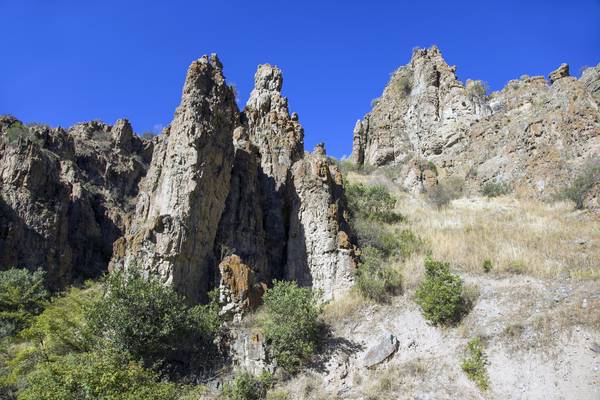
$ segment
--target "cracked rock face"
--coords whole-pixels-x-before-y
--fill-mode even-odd
[[[550,74],[551,85],[542,77],[525,77],[512,81],[501,91],[486,95],[484,87],[477,81],[467,81],[465,86],[456,78],[455,68],[447,65],[436,46],[429,49],[414,50],[410,63],[395,72],[380,98],[376,100],[372,111],[356,124],[354,132],[353,159],[355,163],[379,166],[394,165],[397,170],[398,181],[408,190],[418,192],[424,189],[424,180],[418,177],[423,172],[414,167],[428,161],[435,165],[436,179],[444,179],[450,176],[465,178],[471,190],[478,190],[485,182],[507,182],[517,191],[544,197],[550,196],[574,177],[586,160],[600,155],[599,67],[589,68],[579,80],[568,76],[568,66],[564,64]]]
[[[286,279],[293,280],[304,286],[310,286],[321,292],[324,300],[330,300],[342,294],[351,287],[356,267],[355,246],[350,242],[344,212],[342,176],[338,168],[327,161],[323,145],[319,145],[312,154],[306,154],[303,159],[295,163],[292,170],[294,195],[292,205],[287,258]]]
[[[113,265],[128,268],[135,265],[148,273],[160,276],[165,283],[171,285],[191,301],[200,301],[205,299],[211,277],[212,250],[229,189],[234,150],[232,140],[233,132],[238,123],[238,111],[232,89],[226,85],[220,61],[214,55],[210,57],[205,56],[192,63],[189,67],[183,90],[182,99],[168,131],[164,133],[156,147],[148,173],[141,184],[133,224],[127,235],[116,244]]]
[[[76,278],[96,277],[106,270],[112,251],[112,244],[128,226],[133,200],[137,194],[137,184],[144,174],[151,156],[153,144],[134,135],[128,120],[119,120],[112,126],[97,122],[79,124],[67,130],[39,125],[25,126],[12,117],[0,117],[0,261],[0,269],[14,267],[41,268],[47,271],[49,286],[59,289]]]
[[[289,223],[290,185],[290,173],[293,163],[301,159],[304,153],[304,135],[302,127],[298,121],[289,114],[287,99],[281,93],[283,78],[279,68],[266,64],[259,66],[255,75],[255,86],[244,109],[243,116],[248,127],[248,138],[258,150],[260,158],[259,187],[263,213],[268,265],[273,277],[281,277],[282,269],[286,259],[286,240]]]

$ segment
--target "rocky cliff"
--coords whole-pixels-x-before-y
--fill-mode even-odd
[[[355,163],[379,166],[397,165],[399,179],[406,189],[417,191],[422,190],[426,180],[422,165],[434,165],[437,177],[457,176],[464,178],[478,186],[486,182],[504,182],[512,184],[514,188],[544,196],[550,195],[575,175],[586,160],[600,154],[599,67],[587,69],[579,80],[570,76],[566,63],[550,74],[548,81],[542,77],[524,77],[509,82],[503,90],[487,95],[485,85],[480,81],[467,81],[465,85],[457,79],[454,68],[446,63],[437,47],[414,50],[410,63],[398,69],[392,76],[381,97],[375,100],[373,110],[355,126],[352,158]]]
[[[47,269],[51,287],[59,288],[76,278],[95,277],[104,271],[112,253],[112,244],[128,226],[140,178],[144,175],[151,156],[153,143],[135,136],[128,121],[120,120],[113,126],[97,122],[79,124],[67,130],[38,125],[25,126],[12,117],[0,117],[1,138],[0,143],[0,268],[15,266]]]

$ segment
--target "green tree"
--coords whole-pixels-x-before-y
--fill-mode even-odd
[[[97,336],[102,337],[119,350],[131,354],[134,359],[142,359],[147,366],[152,365],[159,368],[199,361],[206,364],[214,354],[212,343],[214,335],[219,326],[216,308],[212,305],[191,307],[187,305],[183,297],[170,288],[162,284],[157,277],[151,276],[145,279],[137,268],[127,272],[117,271],[110,274],[106,279],[104,285],[104,295],[87,314],[90,328]]]
[[[191,395],[194,391],[199,394],[200,388],[196,389],[167,382],[160,382],[156,374],[143,368],[142,364],[130,360],[120,353],[109,351],[74,353],[59,357],[52,361],[39,363],[33,372],[28,376],[25,388],[18,393],[17,400],[95,400],[99,399],[114,400],[177,400]]]
[[[462,360],[461,365],[462,370],[467,374],[468,378],[475,382],[478,387],[482,390],[487,390],[489,387],[489,378],[486,367],[487,361],[487,357],[484,352],[484,347],[479,337],[477,337],[470,340],[467,345],[466,353],[466,357]]]
[[[270,356],[277,362],[277,366],[288,372],[292,373],[298,370],[302,364],[312,356],[316,350],[321,336],[322,328],[318,320],[321,309],[312,291],[308,288],[300,288],[294,282],[280,281],[275,281],[273,287],[266,292],[263,298],[266,314],[266,318],[262,321],[263,329],[268,346]]]
[[[449,264],[431,259],[426,259],[425,264],[426,275],[424,279],[419,286],[416,292],[416,302],[421,308],[425,318],[436,324],[450,324],[458,322],[466,310],[466,302],[463,298],[463,285],[460,277],[450,272]]]
[[[33,316],[39,314],[42,310],[48,298],[49,294],[45,287],[45,273],[40,270],[34,272],[24,269],[13,268],[6,271],[0,271],[0,338],[3,337],[13,335],[29,325]]]

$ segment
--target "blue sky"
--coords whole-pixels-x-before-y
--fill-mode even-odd
[[[2,54],[0,65],[0,114],[12,114],[25,121],[67,126],[86,120],[99,119],[112,124],[118,118],[127,117],[139,134],[168,124],[178,103],[186,69],[190,62],[204,54],[217,52],[223,63],[227,80],[236,85],[243,106],[252,87],[256,66],[261,63],[277,64],[284,70],[284,94],[289,97],[290,111],[297,111],[305,130],[306,149],[311,149],[318,142],[325,140],[329,154],[339,157],[351,151],[352,129],[356,120],[369,111],[371,100],[379,96],[392,71],[409,61],[412,48],[437,44],[449,64],[455,64],[460,79],[484,79],[495,90],[522,74],[545,75],[563,62],[570,63],[572,74],[579,76],[581,67],[600,63],[600,0],[542,1],[325,1],[136,1],[0,0],[0,33]]]

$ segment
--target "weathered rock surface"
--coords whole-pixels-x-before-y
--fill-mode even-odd
[[[67,130],[39,125],[24,126],[13,117],[0,117],[0,129],[2,136],[0,142],[0,269],[16,266],[32,268],[39,267],[47,271],[49,284],[57,289],[76,278],[94,277],[106,270],[112,251],[112,244],[128,226],[138,182],[144,174],[151,157],[153,144],[134,135],[128,120],[119,120],[113,127],[99,122],[79,124]]]
[[[255,309],[261,303],[261,299],[266,289],[266,283],[256,283],[255,275],[252,269],[247,265],[243,263],[239,256],[233,255],[225,258],[219,265],[219,269],[221,280],[219,287],[220,289],[220,302],[228,307],[222,311],[228,313],[237,314]]]
[[[161,137],[156,147],[148,173],[141,184],[133,225],[126,236],[116,244],[113,265],[128,268],[135,265],[150,274],[158,275],[166,284],[170,284],[192,301],[204,300],[215,270],[211,267],[213,246],[229,189],[233,157],[233,131],[239,124],[238,112],[233,91],[225,82],[220,61],[214,55],[210,57],[205,56],[193,62],[189,67],[183,90],[182,99],[169,128]]]
[[[303,130],[297,117],[289,114],[287,98],[281,95],[283,80],[281,69],[267,64],[259,66],[255,75],[255,87],[251,93],[242,116],[248,127],[249,138],[259,151],[260,159],[259,185],[258,189],[262,197],[261,201],[264,218],[265,240],[269,269],[274,277],[281,277],[283,273],[282,268],[286,260],[286,246],[289,223],[289,207],[291,194],[290,185],[290,173],[293,163],[301,159],[304,153]]]
[[[349,238],[349,229],[345,222],[343,196],[342,176],[338,168],[327,161],[323,144],[317,146],[313,154],[306,154],[303,159],[295,163],[292,169],[293,183],[295,194],[291,209],[291,219],[288,244],[286,279],[294,280],[305,286],[310,286],[321,291],[324,299],[329,300],[346,291],[352,285],[356,263],[355,249]]]
[[[553,83],[558,80],[562,78],[570,76],[569,75],[569,67],[567,64],[563,63],[555,70],[550,73],[548,77],[549,77],[550,82]]]
[[[367,368],[371,368],[383,362],[389,358],[395,353],[398,348],[398,341],[394,335],[390,333],[388,333],[374,346],[369,349],[368,350],[363,359],[363,365]]]
[[[69,282],[76,276],[93,276],[112,268],[139,268],[148,274],[156,275],[194,302],[206,300],[207,291],[220,286],[224,310],[238,314],[257,305],[266,287],[274,279],[296,279],[300,284],[319,288],[328,299],[345,290],[351,283],[355,266],[354,248],[344,218],[343,190],[340,172],[327,161],[323,147],[313,155],[303,155],[303,130],[297,115],[289,113],[287,100],[281,93],[283,79],[280,69],[270,65],[260,65],[255,76],[255,87],[242,114],[238,109],[233,91],[225,82],[220,61],[213,55],[203,57],[191,64],[187,73],[180,104],[170,125],[155,139],[147,141],[136,136],[127,120],[119,120],[112,126],[97,122],[79,124],[67,131],[38,126],[26,128],[9,116],[1,118],[0,170],[0,268],[16,265],[48,269],[52,284],[58,287]]]
[[[466,178],[472,189],[478,189],[484,182],[509,182],[517,191],[532,193],[543,197],[552,195],[575,175],[586,159],[600,156],[600,114],[598,102],[600,83],[598,67],[588,69],[580,80],[568,76],[568,66],[564,65],[551,74],[552,86],[542,77],[525,77],[512,81],[501,91],[487,96],[483,86],[475,81],[467,81],[466,86],[457,80],[454,67],[448,67],[436,46],[425,50],[415,50],[409,64],[397,70],[371,112],[356,124],[354,135],[353,160],[359,164],[396,166],[398,179],[406,189],[416,192],[424,190],[423,170],[416,167],[428,161],[435,165],[436,179],[444,179],[449,176]]]

